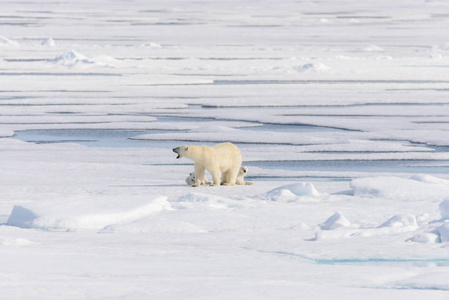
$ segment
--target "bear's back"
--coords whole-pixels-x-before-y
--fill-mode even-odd
[[[218,144],[212,147],[211,147],[218,156],[222,162],[225,161],[230,161],[234,162],[231,164],[237,163],[239,168],[241,163],[242,157],[241,152],[238,147],[231,143],[227,142],[225,143]]]

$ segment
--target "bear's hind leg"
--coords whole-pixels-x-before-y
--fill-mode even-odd
[[[233,186],[236,184],[236,180],[238,175],[239,169],[235,170],[228,170],[228,171],[224,173],[224,180],[223,185],[232,186]]]

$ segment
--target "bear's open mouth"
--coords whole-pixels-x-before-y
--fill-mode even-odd
[[[179,155],[175,158],[178,159],[180,158],[180,154],[178,153],[179,149],[179,147],[172,149],[173,151],[174,152],[178,154]]]

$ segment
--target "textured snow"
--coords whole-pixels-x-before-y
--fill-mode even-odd
[[[449,271],[449,111],[448,90],[449,43],[447,37],[449,4],[444,1],[329,1],[141,1],[44,1],[2,1],[0,32],[0,164],[0,283],[1,299],[348,299],[447,299]],[[182,144],[209,145],[226,141],[238,144],[249,171],[245,178],[254,185],[192,188],[183,181],[193,169],[193,161],[178,161],[171,149]]]
[[[449,199],[446,199],[440,203],[439,206],[440,211],[442,220],[443,219],[449,219]]]
[[[170,204],[166,201],[167,197],[160,197],[153,200],[129,199],[124,204],[122,196],[116,200],[111,197],[102,197],[106,199],[94,198],[84,200],[70,199],[66,202],[51,203],[46,205],[38,204],[36,208],[27,208],[20,206],[15,206],[12,211],[7,221],[7,225],[25,228],[36,228],[46,230],[68,231],[85,230],[100,230],[109,225],[116,224],[126,224],[158,212],[165,209],[170,209]]]
[[[396,201],[419,201],[423,199],[432,202],[438,202],[449,195],[449,184],[440,184],[437,179],[430,182],[423,182],[415,179],[416,177],[411,179],[394,177],[378,177],[376,178],[362,178],[353,180],[351,183],[355,195],[370,197],[380,197],[390,199]]]
[[[322,224],[320,226],[321,229],[326,230],[333,230],[342,227],[348,227],[352,224],[351,223],[341,212],[337,212],[333,215]]]
[[[266,193],[264,197],[273,201],[291,201],[300,200],[304,198],[302,197],[309,198],[315,198],[321,195],[311,183],[305,183],[301,182],[299,183],[294,183],[278,187]]]

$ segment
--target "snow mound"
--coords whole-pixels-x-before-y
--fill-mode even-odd
[[[447,43],[437,44],[439,45],[434,45],[432,48],[432,52],[444,52],[449,51],[449,42],[445,42]]]
[[[449,198],[444,200],[439,204],[440,214],[441,212],[441,218],[444,219],[449,219]]]
[[[7,221],[7,225],[23,228],[34,228],[52,231],[100,230],[108,226],[116,224],[125,224],[148,216],[160,211],[171,208],[165,196],[156,197],[152,199],[144,198],[135,198],[124,201],[122,197],[104,196],[88,199],[70,199],[63,202],[49,202],[41,204],[36,204],[32,207],[14,206],[13,210]]]
[[[435,45],[431,48],[430,57],[439,59],[443,58],[447,56],[449,51],[449,42],[446,42],[446,43]]]
[[[100,66],[104,66],[111,67],[120,64],[120,62],[114,58],[110,56],[104,55],[100,55],[92,58],[91,61],[95,64]]]
[[[410,179],[421,182],[425,183],[434,184],[440,184],[449,186],[449,180],[442,179],[440,178],[425,174],[418,174],[410,177]]]
[[[408,214],[400,214],[394,216],[379,226],[377,227],[379,228],[392,227],[407,227],[409,226],[417,229],[418,227],[417,221],[415,216]]]
[[[442,243],[449,242],[449,222],[446,221],[440,226],[431,232],[418,233],[410,239],[411,241],[421,243]]]
[[[274,201],[287,201],[287,202],[299,200],[298,197],[317,198],[323,195],[318,192],[315,188],[313,184],[300,182],[301,183],[295,183],[287,185],[281,186],[270,191],[265,194],[265,198]]]
[[[293,69],[294,70],[301,73],[306,72],[326,72],[331,70],[331,68],[321,63],[309,63],[301,66],[296,66],[292,67]]]
[[[2,241],[1,245],[11,247],[25,247],[29,246],[36,245],[36,243],[31,241],[27,239],[19,238],[7,238]]]
[[[449,196],[449,185],[445,184],[441,184],[443,181],[436,183],[437,178],[425,177],[414,177],[411,179],[396,177],[371,177],[369,178],[364,178],[356,179],[351,182],[351,187],[353,190],[355,196],[360,196],[378,198],[383,198],[404,201],[422,201],[435,202],[441,199]],[[424,182],[425,179],[428,182]]]
[[[146,47],[156,49],[161,49],[163,46],[160,44],[155,42],[151,42],[148,44],[143,44],[139,46],[142,47]]]
[[[382,52],[386,51],[382,48],[376,45],[370,45],[368,46],[363,48],[362,51],[367,52]]]
[[[437,227],[437,232],[439,235],[441,243],[442,242],[449,242],[449,222],[447,222],[438,228]]]
[[[348,227],[351,226],[351,223],[341,212],[337,212],[329,218],[323,223],[319,225],[320,228],[324,230],[334,230],[340,228]]]
[[[421,233],[417,234],[410,239],[411,241],[419,243],[437,243],[440,241],[439,236],[439,235],[432,233]]]
[[[55,59],[48,60],[56,64],[67,66],[73,66],[80,63],[85,64],[91,64],[95,63],[91,60],[87,59],[87,57],[73,50],[70,50],[61,55],[54,58]]]
[[[322,230],[315,233],[315,240],[333,239],[346,238],[361,237],[365,238],[381,236],[389,236],[418,230],[419,228],[416,217],[412,215],[402,214],[394,216],[377,227],[363,228],[356,224],[352,224],[349,220],[345,218],[341,212],[337,212],[323,223],[317,226]],[[435,239],[438,240],[438,236],[432,236],[417,235],[409,240],[413,241],[427,243],[426,239],[430,242]]]
[[[449,42],[448,42],[434,46],[436,48],[443,50],[448,50],[449,52]]]
[[[53,47],[55,47],[56,44],[54,40],[51,37],[45,40],[41,43],[42,46]]]
[[[105,55],[100,55],[90,59],[83,55],[73,50],[70,50],[48,61],[55,64],[64,66],[71,67],[78,65],[82,65],[86,66],[90,65],[105,66],[111,67],[117,65],[118,61],[112,57]]]
[[[19,45],[18,43],[6,38],[7,37],[0,36],[0,46],[13,46],[15,47]]]

